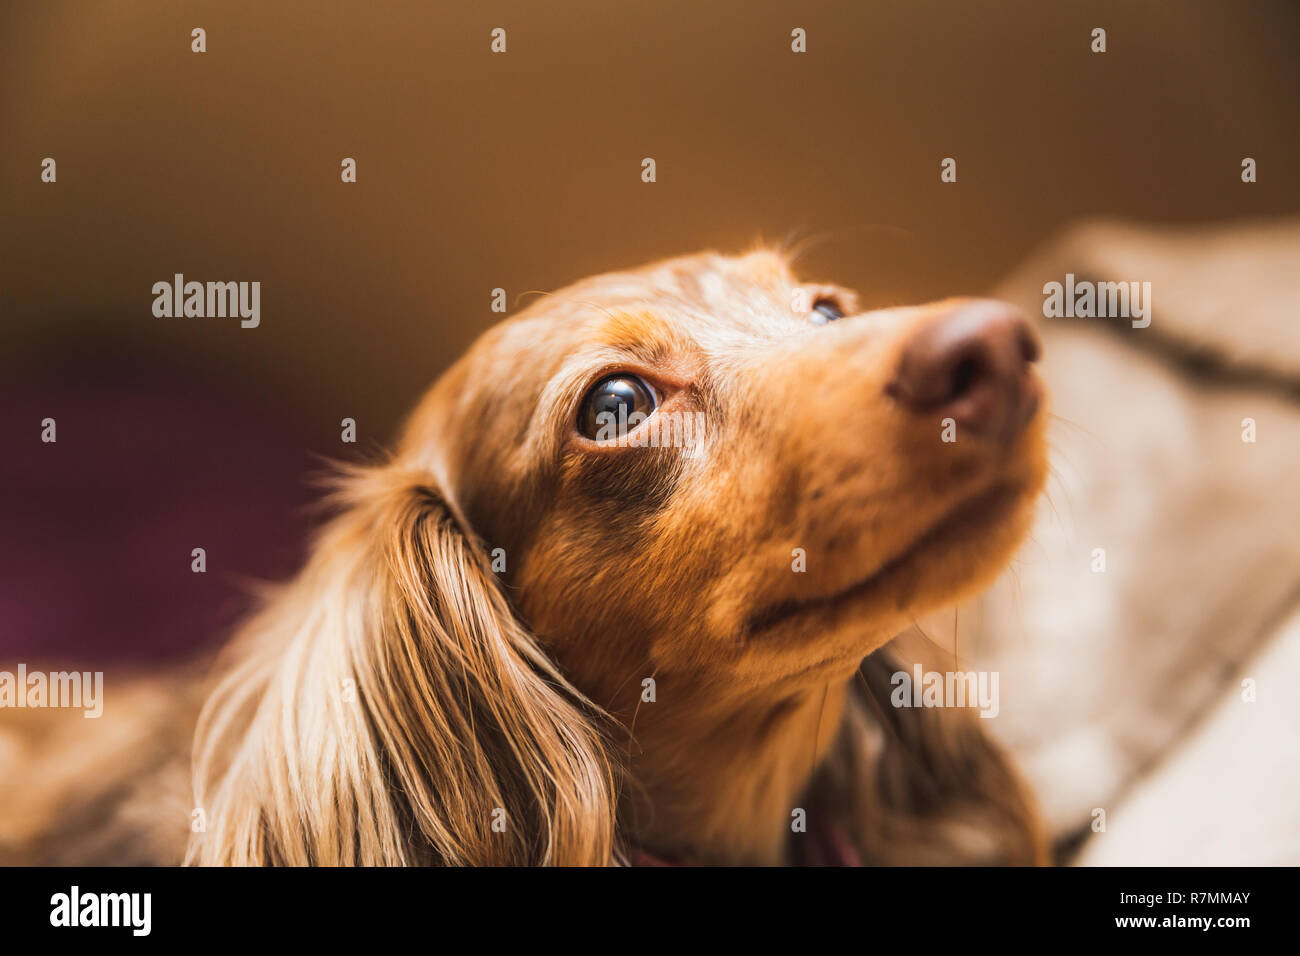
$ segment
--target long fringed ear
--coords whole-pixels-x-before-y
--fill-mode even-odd
[[[838,816],[867,862],[880,865],[1041,864],[1048,862],[1046,844],[1030,793],[1003,752],[980,725],[980,718],[967,708],[897,707],[891,705],[892,675],[902,669],[892,647],[886,645],[864,661],[849,700],[841,730],[814,785],[819,807]]]
[[[347,510],[324,531],[303,574],[252,621],[239,644],[241,658],[209,697],[195,739],[195,793],[203,831],[193,835],[187,861],[200,864],[391,865],[605,864],[615,852],[615,768],[594,707],[566,682],[514,617],[476,543],[463,531],[444,497],[422,477],[384,467],[352,476],[341,495]]]

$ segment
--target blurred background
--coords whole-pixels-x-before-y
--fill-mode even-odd
[[[1066,222],[1100,213],[1161,225],[1286,216],[1300,211],[1300,80],[1295,51],[1300,6],[1290,3],[816,2],[497,3],[27,2],[0,5],[0,411],[4,440],[0,476],[0,658],[101,654],[152,660],[182,654],[221,635],[246,605],[250,582],[287,575],[300,558],[320,458],[367,456],[394,438],[402,415],[443,368],[492,322],[491,289],[503,287],[514,312],[522,292],[553,289],[585,275],[690,251],[806,239],[805,272],[859,288],[870,306],[984,292]],[[230,320],[154,318],[151,285],[178,272],[192,279],[261,281],[261,327],[246,331]],[[1259,183],[1242,187],[1242,156],[1259,159]],[[958,159],[958,184],[940,184],[942,158]],[[209,573],[191,574],[189,552],[205,546]],[[358,444],[340,443],[341,418],[357,420]],[[57,445],[38,441],[43,418],[57,419]],[[340,183],[342,158],[357,159],[358,183]],[[1108,52],[1090,53],[1090,30],[1106,28]],[[490,31],[507,29],[507,54],[490,53]],[[807,30],[807,54],[790,52],[792,28]],[[57,160],[57,184],[41,182],[42,158]],[[642,158],[657,160],[657,183],[640,181]],[[191,53],[192,28],[206,29],[207,53]]]

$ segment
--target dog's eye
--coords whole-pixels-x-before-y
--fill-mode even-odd
[[[811,319],[816,324],[824,324],[844,317],[844,313],[838,303],[828,298],[819,298],[813,303]]]
[[[578,423],[579,430],[586,438],[602,441],[618,437],[631,431],[654,411],[657,403],[653,389],[638,377],[626,374],[611,375],[597,383],[587,394],[580,409]]]

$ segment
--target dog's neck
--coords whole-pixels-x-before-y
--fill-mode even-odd
[[[635,720],[631,757],[633,782],[622,814],[624,829],[638,846],[658,856],[690,862],[741,865],[777,865],[787,862],[793,823],[816,766],[833,740],[843,714],[848,680],[838,680],[782,694],[754,693],[732,698],[720,697],[714,687],[674,687],[671,681],[659,683],[654,703],[643,703]]]

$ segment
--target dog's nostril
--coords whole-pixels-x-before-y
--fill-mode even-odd
[[[1027,324],[1022,324],[1017,326],[1021,355],[1024,361],[1028,363],[1036,362],[1041,357],[1041,348],[1038,338]]]
[[[947,390],[949,399],[955,399],[966,393],[982,374],[982,363],[979,358],[973,355],[967,355],[959,360],[957,364],[953,369],[951,383]]]

